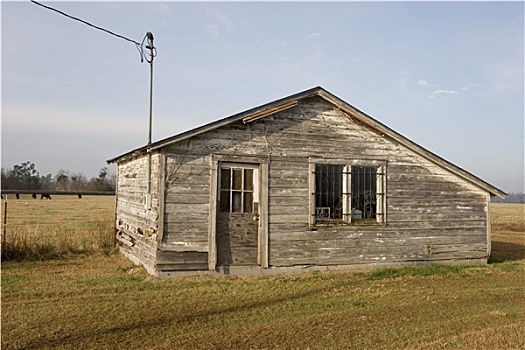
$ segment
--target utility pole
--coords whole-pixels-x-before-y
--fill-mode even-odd
[[[154,46],[153,42],[154,38],[152,33],[148,31],[146,35],[148,43],[146,47],[149,51],[150,60],[147,60],[150,66],[149,73],[149,122],[148,131],[147,154],[147,191],[145,199],[145,209],[151,209],[151,151],[150,147],[152,142],[152,109],[153,101],[152,103],[153,93],[153,70],[154,50]]]
[[[147,32],[146,34],[148,42],[146,49],[150,49],[150,60],[148,61],[150,65],[149,76],[149,118],[148,141],[148,148],[151,144],[152,138],[152,108],[153,86],[153,68],[154,52],[153,54],[154,47],[153,42],[154,38],[152,32]]]
[[[146,210],[151,210],[151,158],[152,124],[152,108],[153,86],[153,61],[156,54],[156,49],[153,43],[154,38],[152,33],[148,31],[143,39],[141,43],[110,31],[104,28],[97,26],[82,19],[73,16],[49,6],[44,5],[34,0],[31,0],[32,3],[58,13],[71,19],[81,22],[86,25],[135,44],[141,56],[141,64],[145,56],[146,61],[150,64],[149,77],[149,120],[147,148],[147,188],[144,206]],[[147,38],[147,43],[146,47],[149,51],[149,58],[144,54],[143,47],[144,42]],[[5,235],[5,226],[4,228],[4,237]]]

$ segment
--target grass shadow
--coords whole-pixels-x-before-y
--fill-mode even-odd
[[[525,259],[525,244],[521,244],[506,242],[498,241],[494,240],[496,241],[492,241],[492,250],[491,255],[489,259],[489,263],[499,263],[507,261],[516,261]]]
[[[193,323],[204,323],[208,322],[216,316],[227,317],[231,314],[249,310],[263,310],[268,307],[281,304],[285,305],[298,300],[313,297],[335,289],[350,288],[357,281],[344,279],[339,279],[325,282],[322,286],[309,288],[303,291],[299,292],[293,290],[278,296],[273,296],[269,294],[264,298],[249,301],[230,304],[218,305],[203,311],[188,310],[183,314],[158,314],[155,318],[148,320],[143,320],[129,319],[122,323],[109,326],[103,329],[93,329],[77,330],[76,332],[60,334],[47,339],[41,338],[24,345],[24,349],[59,348],[69,348],[76,343],[92,340],[95,345],[97,338],[110,334],[114,334],[116,338],[124,337],[139,329],[145,332],[150,332],[163,326],[170,324],[178,324],[182,326]]]

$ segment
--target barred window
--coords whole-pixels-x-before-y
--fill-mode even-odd
[[[343,217],[343,172],[345,167],[341,165],[316,165],[315,170],[315,215],[318,220],[323,221],[341,220]]]
[[[382,223],[386,221],[384,193],[385,185],[385,166],[372,164],[354,165],[332,164],[315,164],[314,171],[314,187],[312,195],[312,218],[311,223]]]
[[[352,211],[351,213],[354,217],[354,219],[362,220],[371,219],[377,219],[377,168],[364,166],[352,166],[351,169],[352,178],[351,185],[351,207]]]

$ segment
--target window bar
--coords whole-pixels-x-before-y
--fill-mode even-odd
[[[229,205],[229,212],[231,213],[233,209],[233,173],[234,173],[233,168],[230,168],[230,181],[229,198],[230,196]]]
[[[352,215],[351,217],[352,207],[351,178],[352,174],[351,170],[352,166],[347,165],[343,167],[343,174],[342,178],[343,184],[343,189],[342,193],[343,199],[343,207],[342,218],[344,222],[348,223],[352,223]]]
[[[325,170],[324,177],[323,177],[325,181],[323,191],[324,189],[324,199],[322,196],[322,201],[321,206],[327,206],[328,202],[329,194],[329,174],[330,170],[329,166],[325,167],[324,166]],[[329,219],[330,217],[330,212],[329,214]]]
[[[244,169],[240,169],[241,175],[241,185],[240,198],[241,196],[240,211],[242,213],[244,213],[244,198],[245,180],[245,173]]]
[[[331,165],[330,165],[326,168],[328,168],[328,173],[327,180],[328,184],[327,193],[328,193],[327,200],[325,204],[331,208],[330,212],[329,219],[333,219],[335,216],[336,207],[335,200],[335,196],[334,192],[337,185],[336,184],[336,170],[335,166]]]
[[[365,190],[364,189],[363,196],[363,203],[368,217],[370,214],[368,208],[369,203],[368,203],[370,199],[366,197],[370,197],[369,194],[370,189],[369,174],[370,169],[367,167],[363,167],[363,186]]]

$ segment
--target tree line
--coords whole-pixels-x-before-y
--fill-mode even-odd
[[[498,197],[492,198],[491,202],[494,203],[525,203],[525,194],[523,193],[509,193],[504,200]]]
[[[65,191],[83,192],[94,191],[115,191],[116,179],[115,174],[109,172],[107,167],[101,168],[98,177],[93,177],[89,179],[82,173],[75,173],[65,170],[59,170],[56,175],[48,174],[42,177],[38,172],[34,163],[28,161],[9,169],[1,168],[1,189],[6,190]]]

